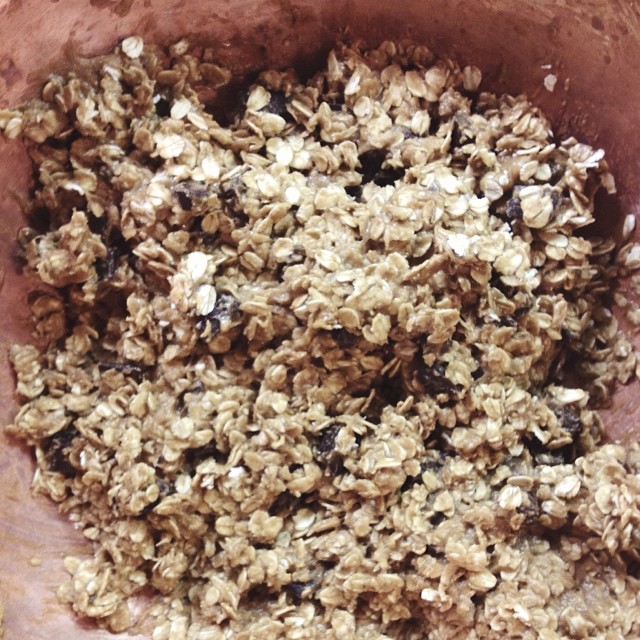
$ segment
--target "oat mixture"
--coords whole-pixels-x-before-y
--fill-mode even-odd
[[[637,357],[608,308],[613,278],[640,264],[640,248],[578,232],[592,222],[594,192],[615,189],[601,150],[554,137],[544,116],[524,98],[480,93],[481,71],[436,58],[423,46],[387,43],[370,52],[342,45],[329,54],[325,69],[304,83],[292,72],[265,71],[240,96],[235,113],[224,117],[209,103],[232,79],[208,51],[182,42],[163,50],[132,36],[86,71],[51,77],[39,99],[20,109],[0,111],[0,126],[9,138],[23,135],[34,163],[36,180],[30,225],[18,236],[25,263],[44,285],[30,296],[39,343],[11,349],[22,405],[9,431],[36,447],[35,489],[49,495],[94,544],[94,558],[65,560],[71,577],[59,594],[77,613],[115,631],[133,625],[127,599],[147,587],[159,594],[150,611],[153,640],[347,639],[615,639],[640,637],[640,449],[601,443],[597,407],[605,405],[613,385],[634,375]]]

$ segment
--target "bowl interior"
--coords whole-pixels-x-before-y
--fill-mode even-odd
[[[408,37],[427,45],[435,52],[482,68],[485,88],[498,92],[525,93],[548,114],[559,137],[570,135],[604,148],[619,189],[616,197],[602,200],[599,225],[616,234],[626,214],[640,215],[640,108],[640,6],[621,0],[520,0],[455,0],[445,3],[434,0],[397,0],[391,4],[377,0],[190,0],[79,0],[70,4],[53,0],[0,0],[0,108],[32,97],[49,71],[70,66],[78,55],[105,53],[123,37],[136,33],[153,42],[171,42],[184,35],[217,48],[220,62],[242,75],[259,68],[293,66],[305,74],[320,64],[328,49],[339,39],[361,39],[372,45],[384,40]],[[4,538],[0,550],[0,599],[5,605],[7,639],[64,637],[95,639],[116,637],[75,620],[56,601],[54,588],[63,578],[61,559],[65,554],[85,550],[80,534],[59,516],[54,506],[42,497],[31,497],[29,486],[33,468],[30,453],[0,436],[0,461],[5,490],[0,493],[0,527]],[[19,272],[12,257],[16,230],[23,223],[19,203],[28,193],[31,174],[27,156],[20,144],[0,139],[0,255],[4,281],[0,296],[4,312],[0,317],[0,423],[10,422],[15,408],[12,377],[5,356],[11,342],[29,340],[31,329],[25,295],[31,285]],[[640,432],[640,394],[633,384],[617,391],[612,407],[603,414],[610,438],[633,440]],[[553,93],[544,88],[544,79],[550,73],[558,78]]]

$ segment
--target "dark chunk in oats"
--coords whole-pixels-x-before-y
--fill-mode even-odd
[[[79,433],[75,427],[68,427],[59,432],[42,441],[42,447],[44,451],[48,466],[51,471],[61,474],[67,478],[73,477],[77,471],[70,462],[69,457],[69,451],[75,438]]]
[[[209,191],[202,184],[192,181],[188,181],[177,184],[174,188],[174,192],[182,209],[186,211],[191,211],[195,202],[205,200],[209,195]]]
[[[345,349],[345,350],[354,347],[358,344],[358,337],[354,334],[343,328],[331,330],[331,335],[340,348]]]
[[[293,119],[287,108],[287,100],[284,92],[275,90],[270,90],[271,97],[268,104],[262,109],[262,111],[280,116],[287,121],[291,121]]]
[[[422,384],[427,394],[434,396],[442,394],[450,395],[454,394],[457,388],[455,384],[445,376],[446,368],[446,364],[442,363],[438,363],[433,366],[422,366],[417,369],[418,378]]]
[[[521,219],[523,216],[523,212],[519,198],[513,197],[508,200],[506,206],[506,216],[510,219]]]
[[[357,202],[361,202],[363,189],[361,185],[350,185],[345,187],[345,192]]]
[[[525,525],[530,527],[536,525],[539,521],[541,510],[538,498],[532,490],[527,493],[527,501],[519,507],[518,512],[525,515]]]
[[[383,186],[394,185],[396,181],[401,180],[405,174],[405,169],[402,167],[394,168],[389,167],[381,169],[374,177],[373,182],[379,186]]]
[[[420,465],[420,471],[418,475],[412,476],[407,476],[403,484],[400,489],[401,493],[410,490],[414,486],[418,484],[422,484],[423,482],[422,476],[427,469],[428,469],[430,465],[427,461],[422,461]]]
[[[171,105],[169,101],[163,97],[160,97],[155,103],[155,110],[157,115],[162,118],[169,118],[171,111]]]
[[[105,259],[97,260],[95,266],[97,275],[100,280],[110,280],[114,275],[117,267],[117,263],[119,255],[119,250],[115,247],[109,247],[107,251],[107,255]]]
[[[478,380],[483,376],[485,372],[483,368],[484,367],[478,366],[471,374],[472,377],[474,381]]]
[[[121,372],[127,375],[141,376],[144,372],[144,368],[138,364],[129,362],[107,361],[100,361],[98,364],[98,369],[102,371],[113,370]]]
[[[383,163],[387,156],[387,151],[380,149],[372,149],[361,154],[358,158],[361,166],[360,171],[363,174],[362,185],[372,181],[376,175],[381,169]]]
[[[173,492],[173,485],[168,481],[161,479],[160,478],[157,482],[159,490],[160,497],[165,497]]]
[[[382,166],[387,157],[387,151],[383,149],[372,149],[361,154],[358,158],[361,166],[359,171],[363,174],[362,185],[372,182],[379,186],[393,185],[398,180],[404,176],[405,172],[405,168],[391,168]]]
[[[573,437],[581,431],[582,425],[579,414],[573,409],[566,406],[558,407],[554,412],[562,428]]]
[[[299,604],[301,600],[309,598],[312,594],[316,582],[312,580],[307,582],[297,581],[293,581],[288,584],[286,588],[290,594],[294,602]]]
[[[299,499],[295,497],[292,493],[286,490],[279,494],[268,509],[269,515],[288,515],[295,508],[298,503]]]
[[[326,469],[331,476],[337,476],[343,474],[345,471],[343,456],[335,450],[336,440],[341,428],[339,425],[332,425],[323,431],[316,445],[317,462],[320,467]],[[358,436],[356,436],[356,442],[358,442]]]
[[[225,329],[225,325],[229,323],[236,323],[242,316],[240,309],[240,303],[233,295],[225,293],[219,296],[212,311],[203,318],[211,323],[211,336],[217,335],[220,331]]]
[[[317,445],[317,452],[321,455],[327,455],[334,451],[337,437],[341,427],[338,425],[332,425],[321,432],[321,435]]]

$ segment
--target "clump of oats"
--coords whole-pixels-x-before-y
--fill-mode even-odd
[[[72,73],[50,78],[37,102],[0,113],[6,136],[23,135],[38,172],[32,205],[40,220],[19,234],[27,267],[53,288],[33,298],[39,346],[13,346],[11,354],[22,404],[10,431],[36,447],[36,489],[52,497],[94,544],[94,558],[65,560],[71,578],[59,593],[76,611],[115,631],[132,625],[127,599],[147,586],[156,591],[154,640],[233,638],[523,638],[634,638],[640,635],[637,568],[640,546],[640,448],[599,444],[601,427],[596,408],[606,403],[615,382],[626,382],[636,370],[636,355],[607,306],[615,276],[640,264],[638,245],[628,244],[615,259],[615,242],[575,233],[593,222],[593,197],[598,188],[615,189],[601,151],[571,139],[557,143],[543,115],[524,98],[480,93],[481,71],[434,58],[425,47],[387,42],[371,52],[341,45],[329,55],[325,69],[304,83],[291,71],[265,71],[250,88],[227,127],[199,99],[231,80],[207,49],[192,52],[183,40],[165,52],[133,37],[99,63],[93,82]]]

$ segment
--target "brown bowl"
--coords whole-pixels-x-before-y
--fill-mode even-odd
[[[599,224],[615,233],[627,214],[640,214],[640,6],[630,0],[429,0],[349,0],[74,0],[0,0],[0,107],[16,104],[34,94],[48,71],[71,65],[76,56],[105,53],[126,35],[139,34],[149,41],[166,43],[185,35],[218,47],[220,61],[240,74],[261,67],[295,66],[304,71],[319,65],[328,49],[339,39],[361,39],[372,45],[386,39],[409,37],[427,45],[436,53],[482,68],[485,88],[498,92],[525,93],[548,114],[559,136],[571,135],[604,149],[617,182],[618,194],[601,202]],[[0,600],[5,606],[6,639],[15,640],[66,637],[80,640],[117,637],[74,619],[68,610],[56,602],[55,588],[64,578],[62,559],[66,553],[87,551],[82,538],[44,497],[32,497],[29,485],[34,466],[29,452],[0,435],[0,468],[4,488],[0,493]],[[0,323],[0,423],[10,422],[15,408],[12,376],[5,356],[10,342],[29,340],[32,329],[25,300],[30,283],[16,271],[12,257],[15,232],[22,223],[19,202],[28,192],[31,168],[21,144],[0,139],[0,267],[4,269]],[[612,407],[603,414],[609,439],[633,441],[640,432],[640,394],[636,383],[617,390]],[[558,80],[553,92],[546,90],[542,81],[551,72]]]

